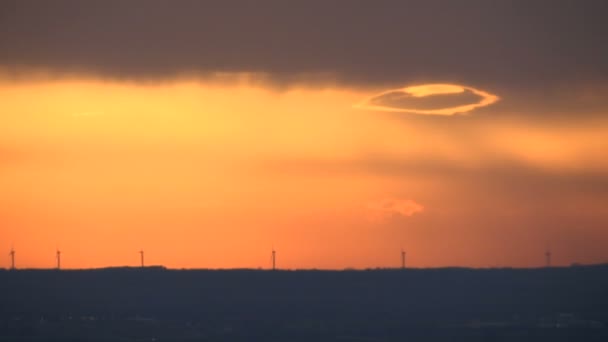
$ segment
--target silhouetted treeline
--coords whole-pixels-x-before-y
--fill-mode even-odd
[[[203,339],[222,340],[292,340],[313,341],[338,338],[347,339],[360,338],[398,340],[406,337],[432,341],[457,336],[473,341],[480,340],[566,340],[575,336],[583,340],[608,340],[608,265],[564,268],[528,269],[495,269],[479,270],[458,268],[354,271],[173,270],[158,268],[119,268],[92,270],[32,270],[0,271],[0,336],[6,338],[61,338],[93,336],[110,341],[127,336],[175,340]]]

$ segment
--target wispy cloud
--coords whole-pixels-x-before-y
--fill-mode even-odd
[[[481,90],[466,86],[454,84],[424,84],[396,89],[387,90],[367,98],[361,102],[354,105],[356,109],[390,112],[399,112],[430,115],[451,115],[467,113],[478,108],[488,106],[498,101],[500,97]]]
[[[394,216],[409,217],[424,210],[424,206],[410,199],[385,198],[380,200],[371,202],[367,204],[368,214],[368,218],[372,221],[383,221]]]

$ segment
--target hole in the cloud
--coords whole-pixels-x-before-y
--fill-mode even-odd
[[[392,112],[399,112],[430,115],[451,115],[467,113],[477,108],[490,105],[499,100],[498,96],[470,87],[452,84],[426,84],[396,89],[388,90],[370,97],[362,102],[355,105],[355,108],[369,110]]]

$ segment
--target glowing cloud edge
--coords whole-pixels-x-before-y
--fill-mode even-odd
[[[498,96],[472,87],[454,84],[445,84],[440,83],[436,84],[427,84],[417,85],[394,89],[387,90],[369,97],[353,106],[354,109],[388,112],[408,113],[430,115],[437,115],[450,116],[458,114],[466,114],[475,109],[493,104],[500,100]],[[459,93],[464,92],[466,89],[476,95],[480,96],[480,101],[476,103],[452,107],[436,109],[421,109],[403,108],[370,104],[375,99],[390,93],[400,92],[417,97],[422,97],[436,95]],[[450,91],[420,94],[416,95],[416,90],[423,87],[447,87],[451,89],[458,87],[462,89],[460,92]]]

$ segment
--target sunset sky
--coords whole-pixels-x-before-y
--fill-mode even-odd
[[[61,250],[64,268],[138,265],[140,248],[146,251],[146,263],[174,268],[269,268],[271,248],[277,249],[277,267],[333,269],[401,266],[400,249],[407,251],[407,266],[534,267],[545,265],[545,249],[551,249],[554,265],[608,262],[608,49],[605,1],[484,1],[480,0],[448,1],[39,1],[19,0],[0,3],[0,251],[0,267],[10,267],[9,251],[15,247],[17,267],[54,268],[56,248]]]

